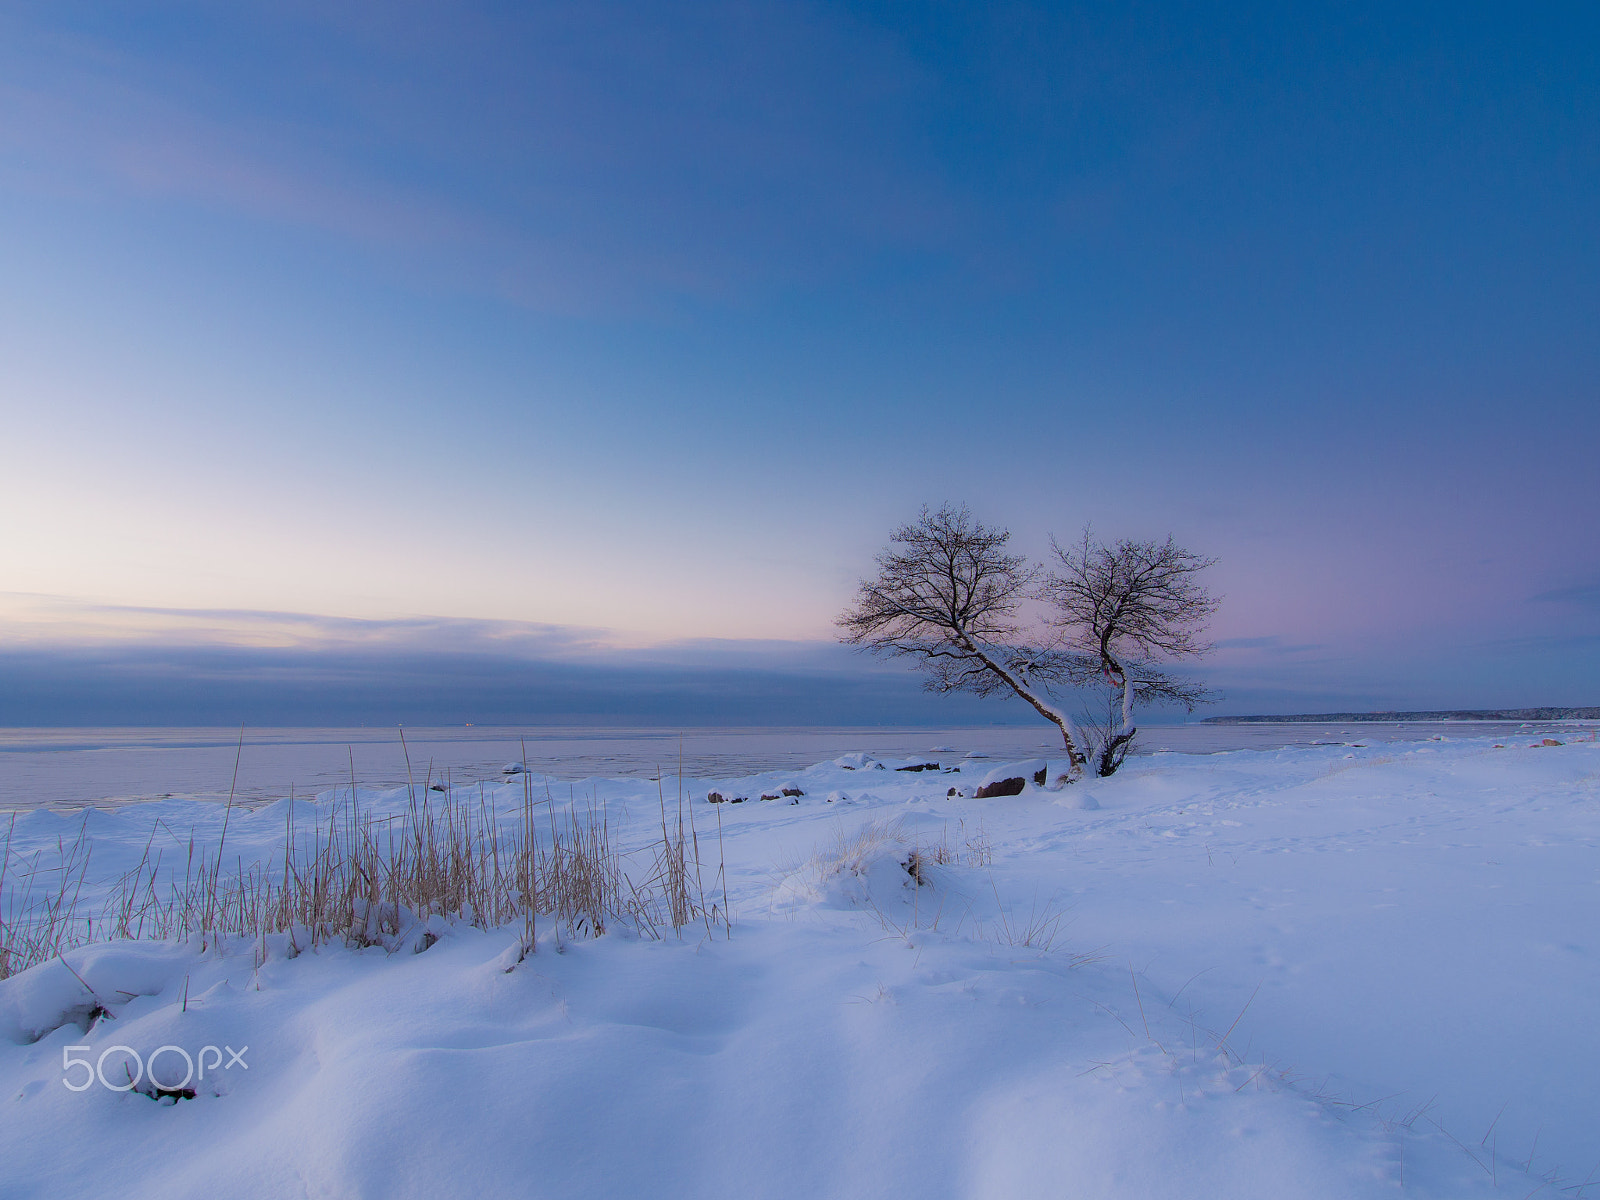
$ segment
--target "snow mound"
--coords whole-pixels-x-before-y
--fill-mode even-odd
[[[1057,806],[1068,809],[1086,811],[1097,811],[1101,809],[1101,805],[1094,795],[1086,791],[1076,788],[1069,788],[1058,798],[1054,802]]]
[[[882,770],[886,769],[884,764],[865,752],[856,752],[844,755],[833,760],[834,765],[846,770],[862,770],[869,769]]]
[[[178,961],[189,956],[186,950],[164,943],[126,941],[94,944],[37,965],[0,984],[0,1038],[16,1044],[30,1045],[71,1024],[84,1034],[97,1021],[114,1019],[121,1008],[138,997],[158,995],[170,986]]]
[[[833,841],[815,850],[810,857],[790,868],[773,891],[773,908],[780,912],[805,907],[852,909],[880,907],[898,900],[917,886],[911,866],[913,851],[902,821],[866,821],[851,835],[838,830]]]

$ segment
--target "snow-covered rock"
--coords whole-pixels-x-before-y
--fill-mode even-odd
[[[1048,762],[1040,758],[1003,764],[990,770],[978,781],[976,795],[981,798],[1020,794],[1028,785],[1043,786],[1048,778]]]
[[[840,756],[833,760],[834,765],[846,770],[865,770],[869,769],[884,770],[885,766],[881,761],[864,752],[856,752]]]

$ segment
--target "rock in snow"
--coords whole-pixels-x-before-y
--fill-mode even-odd
[[[977,798],[1017,795],[1023,791],[1029,782],[1042,788],[1048,778],[1048,762],[1043,759],[1030,759],[997,767],[989,771],[978,783],[976,794]]]

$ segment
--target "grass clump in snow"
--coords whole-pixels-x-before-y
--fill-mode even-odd
[[[13,813],[8,821],[6,838],[0,853],[0,980],[90,940],[88,927],[78,921],[75,913],[89,863],[89,851],[82,834],[70,844],[58,840],[56,864],[47,866],[39,851],[25,859],[12,853],[12,835],[16,819]]]
[[[1068,912],[1054,900],[1034,900],[1026,912],[1006,909],[992,875],[994,856],[990,839],[981,824],[973,832],[961,821],[953,836],[948,824],[937,839],[917,839],[908,834],[903,818],[864,822],[851,831],[835,828],[832,839],[803,860],[790,862],[780,873],[774,891],[774,907],[781,910],[816,905],[867,910],[893,935],[906,938],[916,932],[938,932],[948,917],[956,917],[954,934],[967,927],[975,938],[1046,954],[1055,948]],[[987,907],[963,888],[964,873],[984,871],[993,900],[993,912],[982,916]],[[1097,954],[1074,954],[1072,965],[1095,961]]]
[[[636,886],[628,876],[602,803],[573,799],[563,815],[548,793],[537,799],[526,776],[522,804],[510,813],[499,813],[481,789],[469,799],[448,788],[436,800],[430,784],[409,790],[405,811],[390,816],[362,809],[355,786],[307,831],[296,827],[293,803],[287,810],[280,858],[248,862],[227,859],[226,826],[214,852],[189,839],[182,872],[164,871],[161,852],[152,853],[154,830],[138,863],[111,886],[97,916],[82,914],[80,900],[90,856],[86,821],[70,844],[62,838],[54,866],[12,855],[9,827],[0,863],[0,979],[90,942],[107,939],[219,939],[287,934],[294,951],[336,941],[355,947],[425,950],[436,940],[436,920],[462,921],[484,930],[521,922],[523,955],[533,950],[539,920],[553,920],[559,937],[600,937],[618,922],[654,939],[702,922],[709,936],[718,923],[730,929],[726,904],[706,900],[699,837],[681,802],[676,823],[669,820],[663,796],[660,840],[637,853],[650,855],[650,866]]]

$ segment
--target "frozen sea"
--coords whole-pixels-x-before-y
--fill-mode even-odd
[[[470,783],[501,778],[502,768],[513,761],[558,779],[654,777],[662,771],[696,777],[742,775],[797,768],[859,750],[881,757],[981,754],[1004,760],[1060,750],[1060,741],[1042,725],[901,728],[821,727],[691,729],[539,726],[406,727],[392,727],[244,729],[232,728],[0,728],[0,810],[96,806],[163,798],[228,799],[251,805],[323,791],[356,780],[362,787],[387,788],[431,778]],[[1477,722],[1207,724],[1148,724],[1141,734],[1135,753],[1211,754],[1235,750],[1275,750],[1292,746],[1434,740],[1469,736],[1503,738],[1593,730],[1595,722],[1524,724]]]

